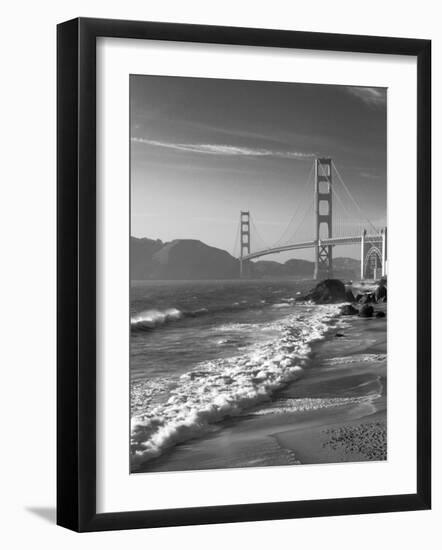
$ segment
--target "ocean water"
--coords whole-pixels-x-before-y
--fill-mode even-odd
[[[319,306],[294,302],[296,297],[312,286],[312,281],[202,281],[198,282],[134,282],[131,291],[131,469],[136,471],[178,444],[217,430],[222,419],[238,417],[248,411],[269,411],[269,405],[281,390],[301,376],[310,356],[312,343],[325,338],[327,333],[339,324],[338,305]]]

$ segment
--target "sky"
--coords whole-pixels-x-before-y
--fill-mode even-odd
[[[350,200],[336,175],[332,184],[339,196],[333,198],[333,210],[336,220],[341,207],[343,225],[365,216],[377,226],[386,226],[386,129],[387,89],[377,88],[160,76],[130,75],[131,208],[131,235],[168,241],[179,238],[197,239],[232,253],[237,242],[240,210],[250,210],[254,225],[252,232],[252,249],[271,245],[281,238],[314,238],[312,165],[316,156],[330,156],[359,208]],[[290,257],[312,259],[313,251],[297,251],[289,254],[268,256],[264,259],[284,261]],[[356,247],[343,247],[334,255],[359,257]]]

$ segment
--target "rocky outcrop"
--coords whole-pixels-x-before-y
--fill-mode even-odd
[[[315,288],[310,291],[305,298],[313,301],[318,304],[333,303],[342,302],[346,301],[346,291],[344,283],[337,279],[327,279],[317,284]]]
[[[378,286],[373,293],[375,301],[378,303],[387,301],[387,290],[386,281],[385,279],[381,279]]]
[[[387,301],[387,292],[386,281],[382,278],[379,284],[373,292],[366,292],[362,294],[358,294],[355,299],[358,303],[362,304],[375,303],[381,303]]]
[[[351,287],[346,286],[346,301],[351,302],[349,303],[355,302],[355,297],[353,293],[353,291]]]
[[[357,315],[358,313],[358,309],[357,309],[350,304],[345,304],[347,305],[342,306],[340,310],[342,315],[346,316],[349,315]]]
[[[359,296],[358,302],[361,304],[365,304],[372,303],[375,301],[374,298],[373,293],[369,293],[369,292]]]
[[[374,310],[372,306],[368,304],[363,304],[360,309],[359,312],[359,316],[361,317],[368,318],[373,316],[373,314]]]

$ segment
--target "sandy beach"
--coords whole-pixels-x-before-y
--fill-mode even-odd
[[[329,332],[325,339],[313,345],[311,357],[301,378],[288,385],[263,407],[249,410],[240,417],[225,420],[215,425],[209,434],[178,445],[160,457],[149,462],[148,471],[192,470],[221,468],[365,461],[386,459],[386,363],[387,341],[386,318],[363,318],[356,316],[343,316],[335,329]],[[386,304],[375,304],[375,311],[386,311]]]

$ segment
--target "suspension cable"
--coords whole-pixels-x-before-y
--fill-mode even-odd
[[[299,229],[303,224],[307,216],[307,214],[311,213],[311,209],[313,205],[314,199],[310,200],[310,204],[308,204],[306,210],[305,208],[304,214],[302,218],[299,222],[291,236],[289,240],[293,240],[296,234]]]
[[[291,225],[298,216],[300,212],[302,206],[304,206],[304,202],[299,202],[296,209],[285,229],[278,240],[274,243],[273,247],[275,247],[288,241],[283,241],[283,239],[288,232]],[[310,169],[306,182],[301,190],[301,196],[304,197],[304,192],[310,183],[310,180],[313,172],[314,166],[314,162],[313,162]],[[296,232],[299,227],[299,223],[295,231]],[[293,237],[293,232],[292,235]]]
[[[267,249],[271,248],[263,238],[259,232],[252,216],[250,214],[250,224],[253,229],[254,241],[258,240],[258,244],[263,246],[266,250]]]
[[[342,208],[348,217],[350,221],[352,218],[351,214],[348,211],[345,205],[334,187],[333,185],[332,187],[332,193],[337,199]]]
[[[332,162],[333,166],[335,169],[337,175],[343,186],[353,203],[367,222],[368,222],[375,232],[377,235],[378,231],[377,229],[373,224],[365,215],[356,201],[353,197],[340,174],[333,160]]]

